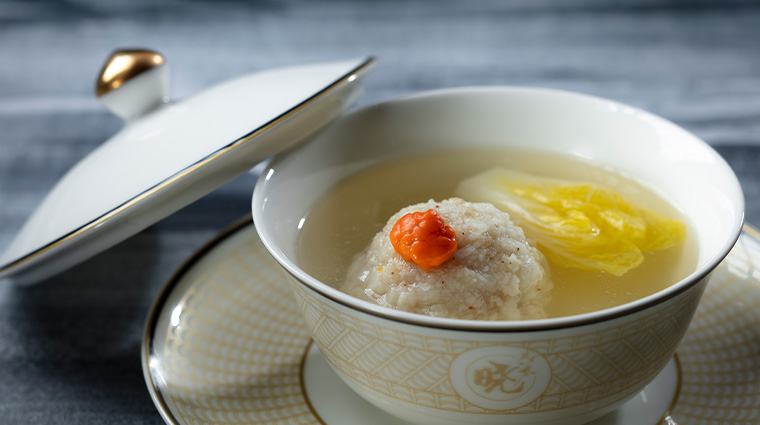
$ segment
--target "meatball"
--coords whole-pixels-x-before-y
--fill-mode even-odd
[[[374,237],[369,246],[355,257],[349,268],[341,289],[354,296],[391,308],[431,316],[477,320],[514,320],[543,318],[552,285],[543,255],[527,241],[522,229],[512,222],[508,214],[487,203],[470,203],[458,198],[452,198],[439,202],[433,200],[404,208],[392,216],[382,230]],[[407,213],[426,211],[433,208],[456,233],[457,247],[452,257],[440,265],[427,271],[404,259],[393,248],[389,235],[395,223]]]

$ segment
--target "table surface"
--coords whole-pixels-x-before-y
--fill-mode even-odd
[[[59,2],[40,0],[32,2],[0,1],[0,251],[8,244],[23,222],[63,173],[122,126],[120,120],[106,112],[93,95],[94,79],[107,56],[117,47],[147,47],[163,52],[171,67],[171,96],[179,99],[217,82],[242,74],[274,67],[372,55],[380,61],[367,80],[361,105],[428,89],[473,85],[519,85],[558,88],[601,96],[644,108],[674,121],[714,146],[729,161],[741,180],[747,200],[747,222],[760,223],[760,6],[757,2],[659,1],[650,0],[609,2],[600,0],[455,2],[308,0],[233,2],[70,1]],[[155,296],[173,272],[195,249],[236,219],[247,214],[255,176],[248,173],[126,241],[34,287],[0,286],[0,422],[63,424],[158,424],[163,423],[148,395],[141,371],[140,346],[144,321]]]

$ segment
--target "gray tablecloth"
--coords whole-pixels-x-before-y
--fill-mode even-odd
[[[757,2],[544,0],[452,2],[307,0],[240,2],[72,1],[0,2],[0,251],[4,248],[47,191],[65,171],[120,128],[122,122],[103,109],[93,94],[94,80],[105,59],[115,47],[148,47],[163,52],[171,66],[171,96],[179,99],[212,84],[248,72],[281,66],[376,54],[380,62],[367,81],[361,105],[422,90],[469,85],[521,85],[560,88],[606,97],[650,110],[690,130],[717,148],[739,174],[747,199],[747,222],[760,224],[760,7]],[[35,287],[0,286],[0,423],[109,424],[163,423],[148,395],[141,372],[140,345],[144,321],[152,301],[171,273],[197,248],[236,218],[247,214],[255,176],[247,174],[130,239]]]

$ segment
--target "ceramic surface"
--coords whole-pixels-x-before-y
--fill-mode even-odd
[[[339,379],[311,341],[310,334],[293,296],[283,282],[285,274],[264,249],[248,218],[226,232],[191,258],[169,282],[156,302],[147,322],[143,351],[143,368],[149,391],[160,413],[168,424],[240,423],[265,424],[317,424],[344,425],[360,423],[371,425],[400,423],[360,398]],[[660,424],[667,415],[668,424],[726,425],[740,423],[755,423],[754,414],[760,406],[757,389],[760,385],[760,341],[754,329],[760,329],[760,315],[754,307],[760,302],[760,236],[753,228],[746,228],[738,243],[722,264],[716,269],[698,310],[678,350],[677,355],[649,386],[619,409],[595,421],[593,425],[627,425]]]
[[[708,279],[703,279],[676,296],[640,311],[608,320],[540,330],[492,331],[485,329],[442,329],[420,326],[370,315],[328,299],[288,275],[295,297],[316,344],[332,367],[348,386],[374,405],[407,421],[422,425],[495,424],[574,425],[586,423],[616,408],[642,390],[667,364],[684,334],[696,308]]]
[[[691,227],[687,233],[687,242],[699,246],[698,269],[688,279],[663,292],[620,307],[578,316],[570,321],[580,322],[623,314],[679,292],[715,267],[731,248],[740,232],[744,211],[744,198],[738,180],[728,164],[709,145],[669,121],[638,109],[605,99],[557,90],[507,87],[477,87],[435,91],[372,105],[345,115],[308,143],[283,155],[276,156],[258,181],[253,194],[252,211],[260,237],[272,255],[295,277],[326,297],[376,315],[429,326],[508,329],[503,323],[467,321],[467,326],[450,319],[421,316],[399,311],[389,314],[389,310],[368,302],[359,301],[318,281],[303,271],[296,262],[299,230],[314,204],[332,187],[358,170],[397,158],[466,149],[523,149],[561,153],[590,160],[625,174],[653,190],[682,211]],[[539,329],[569,320],[532,321],[530,326]]]
[[[264,245],[290,275],[289,281],[317,345],[341,378],[367,401],[404,420],[431,425],[454,425],[459,423],[569,425],[585,423],[619,406],[640,391],[668,362],[685,332],[711,272],[730,250],[741,231],[744,203],[741,188],[731,168],[709,145],[668,121],[632,107],[599,98],[561,91],[527,88],[489,87],[442,90],[385,102],[344,115],[309,144],[274,158],[255,187],[252,204],[253,217]],[[359,169],[392,159],[436,152],[479,149],[525,149],[554,152],[586,158],[634,178],[682,210],[689,226],[686,243],[696,245],[699,255],[694,273],[657,293],[620,306],[578,315],[538,320],[510,322],[469,321],[419,315],[393,310],[351,297],[315,279],[299,267],[297,250],[300,225],[309,219],[308,213],[324,192]]]
[[[309,136],[337,117],[358,98],[360,77],[372,66],[372,58],[353,60],[265,71],[244,76],[221,84],[179,102],[162,103],[164,81],[167,77],[167,65],[162,65],[138,76],[100,98],[108,107],[129,120],[124,128],[76,165],[60,180],[25,224],[0,258],[0,277],[19,283],[33,283],[73,265],[136,233],[247,171],[257,163]]]

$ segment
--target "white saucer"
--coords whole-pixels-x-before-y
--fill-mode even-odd
[[[144,376],[152,399],[167,424],[270,424],[381,425],[402,423],[373,407],[351,391],[335,374],[314,346],[284,279],[284,272],[262,246],[249,217],[233,225],[196,253],[175,273],[156,300],[147,321],[142,354]],[[592,425],[703,424],[708,425],[757,423],[760,419],[760,314],[756,307],[760,302],[760,232],[746,226],[738,244],[714,273],[692,323],[675,357],[649,386],[617,411],[595,421]]]

